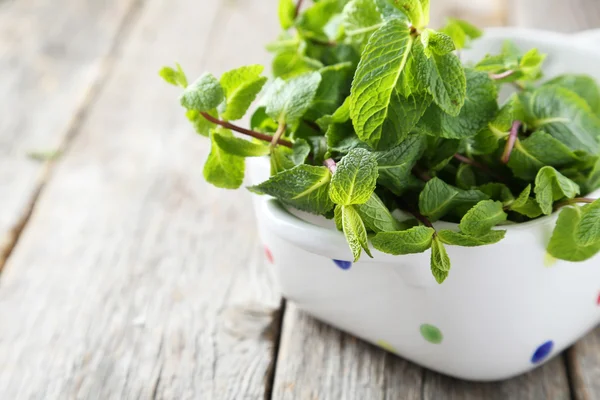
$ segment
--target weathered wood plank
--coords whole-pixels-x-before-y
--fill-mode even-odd
[[[424,400],[450,399],[465,400],[503,400],[508,399],[531,400],[545,399],[566,400],[571,398],[569,384],[563,358],[558,357],[543,366],[527,374],[506,381],[489,383],[477,383],[458,380],[429,371],[425,375],[423,388]]]
[[[288,303],[284,319],[284,328],[281,339],[274,385],[273,399],[287,399],[310,400],[315,399],[370,399],[404,399],[408,400],[421,399],[422,369],[408,362],[315,320]]]
[[[570,374],[574,391],[574,398],[581,400],[591,400],[600,398],[600,328],[598,328],[574,345],[567,353],[567,357]]]
[[[170,0],[148,0],[105,87],[86,117],[72,146],[58,165],[2,275],[0,297],[0,399],[151,399],[261,399],[265,396],[267,372],[271,364],[280,296],[272,290],[270,271],[263,267],[262,251],[257,239],[249,194],[219,191],[203,182],[202,163],[208,153],[208,142],[194,135],[177,103],[177,90],[160,82],[156,72],[162,64],[178,60],[194,74],[205,68],[216,71],[239,64],[264,61],[266,54],[262,49],[276,23],[274,7],[262,7],[262,0]]]
[[[589,29],[600,28],[600,2],[596,0],[529,0],[525,1],[519,0],[513,0],[508,7],[511,23],[520,26],[532,28],[546,29],[554,31],[565,32],[574,32]]]
[[[116,48],[115,39],[126,27],[128,21],[135,13],[137,0],[22,0],[5,2],[0,8],[0,109],[2,113],[0,120],[0,211],[0,269],[20,230],[20,224],[27,215],[30,202],[43,179],[45,170],[43,165],[27,157],[27,152],[55,150],[60,147],[72,126],[77,123],[78,113],[94,97],[97,87],[93,84],[102,80],[106,73],[109,62],[107,57]]]

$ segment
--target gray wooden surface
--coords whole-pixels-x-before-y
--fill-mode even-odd
[[[176,101],[177,92],[158,81],[156,72],[161,65],[179,60],[194,76],[207,69],[217,73],[242,64],[269,62],[262,45],[277,35],[275,0],[0,0],[0,301],[0,399],[533,399],[600,399],[600,330],[594,331],[561,356],[529,374],[505,382],[485,384],[463,382],[428,371],[312,319],[281,300],[257,238],[249,195],[218,190],[202,182],[201,165],[209,150],[206,141],[192,134]],[[508,22],[526,26],[569,31],[600,26],[600,3],[596,0],[461,1],[431,0],[445,14],[470,18],[473,22],[498,25]],[[42,162],[29,159],[27,152],[59,150],[63,153],[59,160]]]

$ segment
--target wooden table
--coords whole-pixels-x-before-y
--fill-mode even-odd
[[[277,35],[275,0],[0,0],[0,240],[0,390],[1,399],[308,399],[600,399],[600,330],[596,330],[566,353],[527,375],[502,383],[478,384],[458,381],[430,372],[311,319],[280,298],[269,269],[265,267],[248,193],[219,191],[204,182],[201,169],[208,152],[208,142],[195,136],[184,119],[175,90],[160,82],[156,71],[164,64],[180,61],[194,76],[207,69],[216,73],[243,64],[269,62],[262,45]],[[600,26],[600,6],[597,0],[526,0],[508,7],[512,14],[496,20],[563,30]],[[34,161],[27,153],[60,149],[62,154],[57,160]]]

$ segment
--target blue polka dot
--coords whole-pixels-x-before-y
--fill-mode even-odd
[[[531,359],[531,362],[535,364],[539,363],[543,361],[550,355],[552,351],[554,346],[554,342],[552,341],[547,341],[538,347],[534,353]]]
[[[352,262],[347,261],[337,260],[333,259],[334,263],[340,268],[344,270],[347,270],[351,268],[352,266]]]

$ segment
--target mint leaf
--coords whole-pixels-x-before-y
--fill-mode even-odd
[[[504,211],[502,202],[490,200],[486,200],[480,202],[468,211],[462,219],[459,225],[460,230],[467,235],[474,236],[482,236],[489,233],[491,229],[500,223],[507,220],[507,215]]]
[[[521,94],[521,102],[525,116],[525,122],[534,129],[543,130],[572,150],[579,150],[591,154],[597,154],[599,150],[598,140],[596,132],[600,132],[600,120],[592,112],[588,105],[578,96],[569,90],[558,86],[543,86],[531,93]]]
[[[429,25],[430,13],[430,9],[429,0],[394,0],[390,2],[394,5],[394,6],[408,17],[414,27],[415,26],[419,30]]]
[[[418,226],[407,230],[392,232],[383,232],[379,233],[371,240],[373,247],[382,252],[394,255],[405,255],[425,252],[431,247],[435,230],[432,228],[422,226]]]
[[[180,65],[177,62],[176,66],[176,70],[170,67],[163,67],[159,72],[159,74],[167,83],[184,88],[188,87],[188,81],[186,76]]]
[[[279,0],[278,13],[280,24],[283,29],[286,30],[290,28],[294,25],[296,9],[296,5],[294,0]]]
[[[252,130],[268,133],[273,133],[277,130],[278,126],[277,122],[273,121],[266,113],[266,106],[262,106],[257,108],[253,115],[252,115],[250,124]]]
[[[396,87],[401,74],[405,67],[414,41],[406,24],[397,20],[390,20],[373,34],[364,50],[353,81],[351,92],[350,113],[358,137],[375,148],[383,136],[387,118],[401,114],[402,104],[399,104],[400,98],[396,93]]]
[[[216,108],[224,99],[224,92],[218,80],[211,73],[206,73],[197,80],[186,88],[180,98],[181,105],[186,108],[196,110],[202,112],[206,112]]]
[[[375,188],[378,175],[377,170],[377,162],[373,154],[364,149],[353,149],[338,163],[336,171],[333,176],[331,183],[329,194],[332,201],[337,204],[343,205],[362,204],[367,202],[373,193]]]
[[[328,38],[325,29],[328,23],[334,15],[340,12],[343,5],[337,0],[320,0],[304,11],[304,13],[297,20],[296,27],[303,37],[314,38],[322,40],[327,40]]]
[[[296,165],[292,159],[292,151],[288,148],[277,146],[271,150],[270,161],[271,171],[271,175],[275,175],[287,170],[294,168]]]
[[[473,39],[476,39],[482,36],[482,32],[477,28],[469,23],[465,21],[452,18],[449,17],[447,25],[440,31],[451,37],[457,49],[462,49],[468,46]]]
[[[233,136],[230,131],[222,130],[216,130],[213,134],[212,138],[223,152],[240,157],[261,157],[269,154],[270,150],[269,146],[262,143],[257,143],[253,142]]]
[[[517,141],[514,148],[508,165],[516,176],[525,180],[530,180],[534,179],[539,170],[545,166],[562,167],[579,161],[579,157],[571,150],[561,142],[550,135],[542,131],[537,131],[523,141]]]
[[[448,275],[451,267],[451,262],[444,245],[439,237],[435,236],[432,242],[431,261],[431,270],[433,275],[438,283],[440,284],[444,282]]]
[[[544,167],[539,172],[535,180],[535,186],[534,190],[536,197],[536,199],[543,213],[547,215],[551,214],[553,210],[553,202],[566,198],[570,199],[575,197],[580,191],[579,186],[574,182],[563,175],[555,169],[551,167]]]
[[[545,83],[544,85],[556,85],[567,89],[573,92],[583,99],[587,103],[590,108],[596,115],[600,115],[600,89],[594,79],[591,76],[583,75],[568,74],[559,76]]]
[[[507,231],[501,230],[497,230],[491,231],[484,235],[476,236],[472,236],[459,232],[448,230],[440,230],[438,233],[439,239],[446,244],[465,247],[476,247],[494,244],[499,242],[504,239]]]
[[[496,86],[486,73],[479,72],[471,69],[466,69],[467,87],[466,101],[464,101],[464,105],[457,116],[448,115],[447,110],[441,109],[435,105],[430,107],[419,124],[418,129],[422,132],[430,135],[453,139],[462,139],[472,137],[478,134],[498,112],[497,95],[497,90]]]
[[[311,120],[316,120],[325,115],[333,114],[344,102],[348,93],[351,81],[352,67],[351,63],[341,63],[322,68],[319,72],[322,78],[307,116]]]
[[[590,246],[600,242],[600,200],[597,200],[592,203],[582,208],[581,219],[577,225],[575,231],[575,239],[580,246]]]
[[[531,185],[528,185],[514,202],[510,206],[510,210],[526,216],[530,218],[536,218],[542,215],[543,213],[537,201],[530,197],[531,191]]]
[[[342,211],[343,206],[339,205],[336,205],[334,211],[334,221],[336,225],[336,227],[339,231],[343,231]]]
[[[383,25],[383,19],[373,0],[351,0],[346,5],[343,10],[341,17],[345,35],[351,43],[357,47],[361,52],[369,39],[373,33]]]
[[[230,131],[222,129],[216,129],[211,134],[211,150],[204,167],[203,173],[206,180],[210,183],[220,188],[229,189],[236,189],[240,187],[243,182],[245,171],[245,161],[243,157],[230,154],[221,148],[215,138],[216,135],[234,137]]]
[[[261,77],[264,67],[260,65],[252,65],[243,67],[227,72],[221,77],[220,82],[225,94],[226,100],[224,111],[221,112],[221,118],[228,121],[234,121],[242,118],[266,82],[267,77]]]
[[[354,257],[354,262],[357,262],[360,258],[363,249],[372,258],[368,245],[366,229],[359,214],[352,205],[344,205],[342,208],[342,223],[343,231]]]
[[[296,125],[309,108],[317,92],[322,76],[318,73],[308,73],[286,81],[279,78],[275,80],[265,96],[266,112],[273,120],[290,125]]]
[[[472,166],[465,164],[461,164],[458,168],[456,175],[456,186],[462,189],[468,190],[477,185],[476,177],[474,172]]]
[[[411,186],[411,178],[412,170],[423,153],[425,146],[423,138],[418,135],[410,135],[407,139],[400,144],[388,150],[375,152],[374,154],[377,161],[379,177],[377,181],[397,195],[400,195]]]
[[[430,180],[425,186],[419,197],[419,208],[421,213],[426,216],[435,221],[446,215],[452,210],[458,207],[471,207],[482,200],[486,200],[487,196],[482,192],[475,190],[462,190],[447,184],[437,177]]]
[[[329,198],[328,194],[331,177],[329,170],[325,167],[321,167],[305,165],[299,165],[281,172],[273,176],[267,181],[255,186],[250,187],[249,190],[258,194],[264,194],[272,196],[278,199],[284,203],[300,210],[320,215],[324,214],[332,210],[334,205]]]
[[[443,56],[455,50],[455,45],[451,37],[443,33],[436,31],[432,29],[425,29],[421,34],[421,40],[424,47],[424,50],[427,57],[431,57],[434,53],[440,56]]]
[[[435,102],[443,111],[452,116],[458,116],[465,102],[467,95],[467,84],[464,70],[458,57],[452,53],[442,55],[432,54],[430,59],[428,71],[430,90]]]
[[[376,232],[396,231],[401,229],[401,225],[392,215],[389,210],[374,192],[366,203],[355,206],[366,227],[370,230]]]
[[[302,139],[297,139],[293,144],[291,157],[292,161],[296,164],[304,164],[309,155],[311,150],[310,146],[306,140]]]
[[[571,207],[563,209],[559,215],[555,228],[548,247],[548,253],[554,257],[562,260],[576,262],[584,261],[590,259],[600,251],[600,241],[587,246],[581,244],[576,238],[576,234],[577,228],[581,222],[583,212],[580,207]]]
[[[307,56],[302,48],[300,47],[293,49],[288,49],[278,52],[274,58],[272,64],[273,76],[283,79],[288,79],[311,72],[313,72],[323,68],[323,64],[320,61]]]
[[[515,199],[510,189],[504,184],[492,182],[478,187],[477,189],[482,192],[486,194],[490,199],[500,201],[505,205],[510,204],[514,204]],[[526,195],[529,196],[529,194]]]

